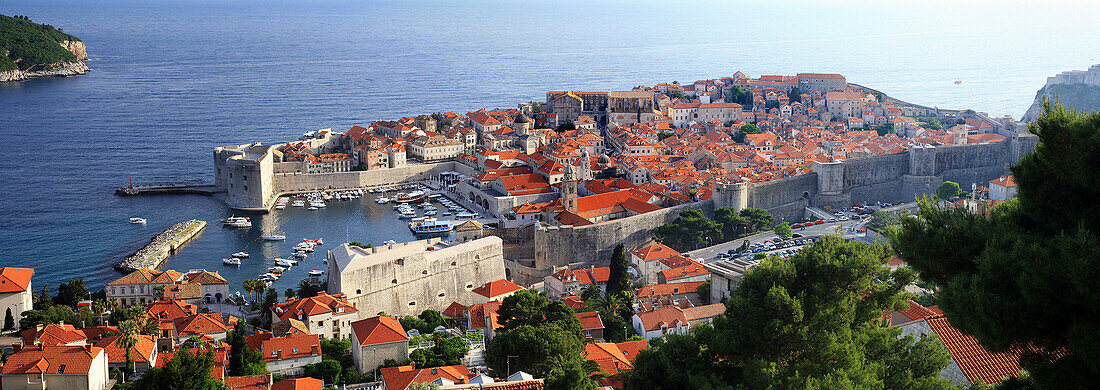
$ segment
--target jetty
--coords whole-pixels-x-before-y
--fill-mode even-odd
[[[209,196],[222,191],[218,190],[215,185],[205,184],[207,185],[163,185],[141,186],[132,186],[118,187],[115,192],[116,195],[123,196],[133,196],[153,194],[196,194]]]
[[[169,255],[174,253],[206,228],[207,222],[199,220],[188,220],[174,225],[163,232],[153,237],[147,245],[115,265],[115,269],[128,273],[140,269],[157,269]]]

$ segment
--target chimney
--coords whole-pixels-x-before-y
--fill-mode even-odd
[[[12,346],[13,352],[18,352],[23,348],[23,344],[20,342],[16,342],[18,343],[13,343]]]

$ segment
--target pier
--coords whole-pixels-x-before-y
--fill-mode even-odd
[[[188,220],[174,225],[151,239],[149,243],[145,246],[115,265],[116,269],[128,273],[138,269],[157,269],[169,255],[175,252],[204,230],[207,224],[204,220]]]
[[[222,191],[218,190],[215,185],[207,184],[205,185],[164,185],[142,186],[132,186],[120,187],[116,189],[115,194],[121,196],[133,196],[155,194],[196,194],[209,196]]]

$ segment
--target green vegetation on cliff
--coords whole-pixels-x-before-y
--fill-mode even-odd
[[[76,56],[71,52],[58,44],[63,41],[80,41],[80,39],[65,33],[51,25],[34,23],[24,16],[17,16],[13,17],[0,15],[0,55],[0,71],[21,70],[28,70],[37,66],[76,61]]]

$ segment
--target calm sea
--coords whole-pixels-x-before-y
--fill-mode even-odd
[[[1048,75],[1096,64],[1100,46],[1096,5],[1006,2],[894,4],[875,2],[769,2],[766,6],[723,2],[476,1],[409,2],[339,1],[171,1],[109,2],[0,0],[0,14],[17,14],[60,27],[85,41],[93,71],[86,76],[0,85],[0,266],[34,267],[36,287],[82,276],[94,287],[119,276],[110,266],[166,227],[192,217],[214,222],[233,213],[215,200],[199,196],[118,198],[111,191],[132,176],[137,183],[211,181],[211,147],[229,144],[292,139],[309,130],[330,127],[341,132],[352,125],[434,111],[466,111],[486,107],[510,107],[520,101],[543,100],[548,89],[605,90],[726,76],[740,70],[752,75],[831,71],[913,102],[951,108],[971,108],[997,115],[1021,116]],[[328,249],[346,237],[366,242],[411,238],[402,224],[378,214],[388,211],[366,201],[337,203],[318,213],[299,210],[257,218],[257,227],[248,233],[212,226],[166,264],[173,269],[220,268],[220,259],[237,250],[249,250],[253,259],[240,269],[224,271],[235,287],[293,244],[260,244],[260,232],[283,231],[292,239],[324,237]],[[281,290],[295,283],[310,268],[321,267],[319,254],[274,287]],[[146,227],[126,224],[130,216],[148,217]]]

